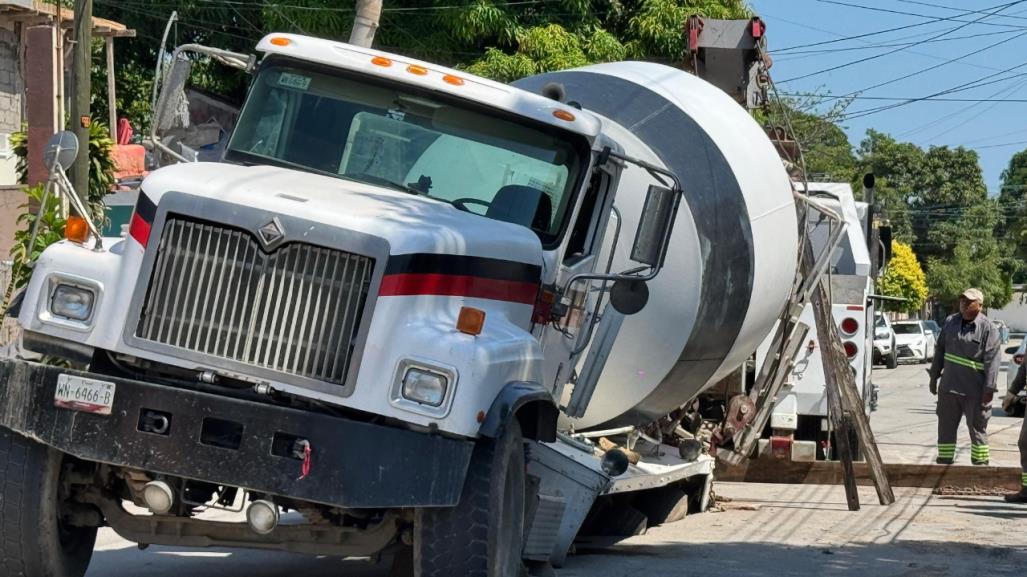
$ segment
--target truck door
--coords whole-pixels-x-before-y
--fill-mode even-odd
[[[617,176],[614,166],[595,169],[580,202],[580,206],[565,240],[556,280],[557,287],[564,287],[573,276],[583,273],[606,272],[609,260],[605,252],[599,257],[607,228],[615,222],[611,220],[614,187]],[[597,301],[602,297],[602,283],[598,281],[579,281],[566,292],[570,305],[564,315],[543,328],[541,342],[545,355],[543,370],[544,383],[559,397],[563,387],[570,378],[577,359],[586,347]]]

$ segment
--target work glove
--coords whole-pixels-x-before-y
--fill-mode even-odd
[[[986,405],[990,405],[992,403],[994,396],[994,390],[985,388],[982,395],[982,404]]]
[[[933,377],[932,376],[929,382],[929,389],[931,394],[933,395],[937,395],[937,378]]]

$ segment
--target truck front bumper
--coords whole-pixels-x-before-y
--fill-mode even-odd
[[[79,459],[251,490],[256,492],[351,508],[441,507],[458,504],[474,441],[449,438],[296,409],[140,381],[51,367],[23,361],[0,361],[0,425]],[[115,383],[116,391],[110,416],[57,408],[54,403],[57,380],[62,373]],[[164,435],[145,431],[144,415],[165,414],[170,424]],[[308,474],[303,475],[303,460],[290,453],[296,439],[308,442],[310,449]]]

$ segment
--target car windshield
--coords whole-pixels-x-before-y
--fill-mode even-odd
[[[882,316],[876,316],[875,321],[875,326],[878,328],[886,327],[887,325],[884,317]]]
[[[892,326],[893,331],[897,334],[921,334],[922,331],[918,323],[894,323]]]
[[[262,68],[252,88],[226,152],[225,160],[247,164],[274,164],[390,188],[452,203],[458,208],[492,218],[527,226],[537,233],[545,246],[554,244],[559,239],[580,173],[587,165],[587,143],[573,134],[484,111],[473,104],[400,85],[378,84],[368,77],[354,78],[324,73],[302,65],[274,61]]]

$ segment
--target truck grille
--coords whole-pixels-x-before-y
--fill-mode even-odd
[[[264,252],[255,237],[247,231],[204,222],[169,217],[165,225],[136,332],[138,338],[197,353],[342,385],[348,372],[373,270],[373,258],[301,243],[287,243],[271,254]]]

